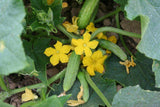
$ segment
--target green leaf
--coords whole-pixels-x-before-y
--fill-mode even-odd
[[[105,72],[104,77],[106,78],[113,79],[120,83],[121,84],[125,87],[126,86],[133,86],[138,84],[144,89],[156,90],[155,89],[155,85],[154,75],[152,71],[152,60],[144,56],[144,55],[137,52],[135,58],[136,56],[135,64],[136,62],[136,66],[134,67],[130,67],[130,72],[131,73],[127,74],[126,69],[124,65],[120,65],[119,63],[120,59],[114,55],[113,55],[105,61]]]
[[[36,71],[38,71],[38,75],[39,75],[38,77],[41,81],[46,83],[47,82],[46,69],[46,65],[49,61],[49,58],[46,56],[44,54],[45,49],[49,47],[50,39],[46,38],[41,38],[37,39],[32,43],[28,41],[24,40],[23,43],[25,50],[26,54],[32,58],[34,60]]]
[[[112,107],[159,107],[160,105],[160,92],[145,90],[141,89],[137,84],[137,86],[122,88],[115,96],[112,103]]]
[[[70,96],[70,95],[63,96],[61,97],[57,97],[56,95],[52,95],[54,96],[49,97],[41,102],[38,102],[38,104],[36,104],[32,107],[63,107],[65,101],[66,102],[67,101]]]
[[[1,107],[15,107],[13,106],[8,104],[3,102],[3,101],[0,100],[0,103]]]
[[[110,101],[108,102],[112,102],[113,96],[115,95],[116,91],[116,85],[114,81],[110,80],[105,80],[102,78],[97,74],[95,77],[92,77],[93,80],[98,87],[107,98]],[[103,101],[99,98],[99,96],[95,93],[93,89],[92,90],[90,86],[90,96],[88,102],[80,106],[85,107],[98,107],[100,105],[104,105]],[[69,100],[77,100],[77,95],[80,90],[80,83],[77,79],[74,84],[70,90],[66,92],[68,93],[66,94],[72,94],[72,95]],[[63,91],[63,87],[62,89],[63,80],[62,82],[57,85],[58,84],[53,85],[54,90],[55,89],[54,93],[52,90],[50,93],[50,95],[56,94],[57,95],[61,94]],[[68,107],[66,103],[64,107]]]
[[[23,0],[0,0],[0,38],[0,74],[7,75],[11,74],[9,73],[14,73],[19,71],[26,67],[26,59],[22,45],[21,38],[20,40],[20,35],[23,29],[21,23],[25,15],[24,7],[22,1]]]
[[[160,29],[160,11],[159,7],[160,5],[160,1],[158,0],[128,0],[128,5],[126,5],[125,9],[127,13],[127,18],[129,18],[131,20],[135,19],[136,17],[140,16],[141,22],[141,29],[142,35],[141,40],[137,47],[137,48],[140,52],[145,54],[146,56],[151,58],[154,59],[160,60],[160,54],[159,56],[160,50],[160,32],[159,27]]]
[[[155,86],[159,88],[160,88],[160,61],[154,60],[153,62],[152,69],[155,74]]]

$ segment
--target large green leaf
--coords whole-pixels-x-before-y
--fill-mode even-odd
[[[124,88],[119,91],[115,96],[112,103],[112,107],[159,107],[160,105],[160,92],[145,90],[141,89],[137,84],[137,86],[129,87]]]
[[[130,73],[128,74],[126,73],[126,69],[124,65],[120,65],[119,63],[120,59],[114,55],[113,55],[105,61],[105,72],[104,77],[106,78],[113,79],[117,81],[124,86],[133,86],[138,84],[144,89],[149,89],[154,90],[155,88],[154,83],[155,85],[154,73],[152,71],[152,60],[146,57],[142,54],[138,53],[136,53],[136,61],[135,59],[136,66],[134,67],[130,67]]]
[[[24,7],[22,1],[23,0],[0,0],[0,74],[7,75],[11,73],[17,72],[22,69],[25,68],[26,64],[26,60],[20,37],[20,35],[23,29],[21,23],[25,15]]]
[[[92,77],[93,80],[97,86],[107,98],[110,101],[108,102],[112,102],[113,98],[116,93],[116,85],[114,81],[110,80],[105,80],[98,75],[98,72],[95,77]],[[92,90],[90,86],[89,92],[90,94],[88,102],[80,106],[85,107],[98,107],[99,105],[103,105],[104,107],[104,103],[103,102],[99,97],[94,91],[93,88]],[[77,95],[80,90],[80,83],[77,79],[76,81],[71,89],[71,90],[68,91],[67,94],[72,94],[72,97],[71,95],[70,100],[77,100]],[[61,82],[61,83],[57,85],[53,85],[54,90],[55,89],[54,93],[53,91],[49,94],[51,95],[55,94],[58,95],[63,92],[63,87],[62,89],[63,82]],[[65,106],[66,107],[67,107],[66,103]]]
[[[159,88],[160,88],[160,61],[154,60],[156,61],[153,61],[152,69],[155,74],[155,86]]]
[[[160,50],[160,29],[159,31],[160,25],[160,1],[158,0],[128,0],[128,5],[126,5],[125,9],[127,13],[127,18],[129,18],[131,20],[135,19],[138,16],[140,16],[141,20],[141,29],[142,35],[141,40],[137,47],[137,48],[140,52],[145,54],[147,56],[153,59],[155,59],[160,60],[160,54],[159,56]]]
[[[49,61],[49,58],[44,55],[44,52],[47,47],[49,47],[50,39],[46,38],[40,38],[38,39],[37,39],[32,43],[28,41],[24,40],[23,42],[26,54],[32,58],[34,60],[36,71],[38,71],[38,75],[39,73],[38,77],[40,80],[46,83],[47,82],[46,69],[46,65]]]

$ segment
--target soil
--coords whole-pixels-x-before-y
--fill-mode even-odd
[[[38,78],[28,76],[15,74],[8,75],[10,76],[5,77],[6,82],[8,82],[8,85],[10,89],[15,89],[30,85],[38,83],[40,83],[40,80],[36,79]],[[68,2],[69,6],[68,7],[63,9],[62,14],[63,17],[66,17],[66,20],[71,22],[72,15],[73,16],[78,16],[79,11],[81,7],[76,1],[77,0],[63,0],[67,2]],[[138,33],[140,33],[140,23],[137,21],[130,21],[124,18],[124,17],[123,13],[120,13],[120,24],[122,28],[123,29],[127,31]],[[118,5],[111,0],[101,0],[96,18],[98,18],[114,10],[115,10]],[[47,77],[49,78],[61,71],[65,66],[66,68],[66,64],[58,64],[57,66],[53,67],[51,64],[47,65]],[[22,93],[25,93],[23,92],[19,93],[18,93],[6,99],[5,102],[6,102],[17,107],[20,107],[21,103],[22,105],[21,97]],[[124,39],[127,45],[127,46],[132,53],[135,53],[136,51],[136,47],[139,41],[139,39],[137,39],[129,37],[124,36]],[[96,24],[95,26],[97,27],[108,26],[116,27],[115,21],[115,17],[113,16],[108,18],[107,18],[101,22]],[[24,0],[25,7],[30,5],[30,1],[28,0]],[[107,33],[108,36],[113,35],[117,35],[118,38],[118,34],[112,33]],[[123,50],[123,47],[119,39],[118,44]],[[117,85],[117,90],[119,90],[123,86]],[[58,36],[64,35],[60,32],[59,32],[55,35],[60,35]],[[51,42],[54,43],[54,42],[55,41]],[[2,91],[1,88],[0,91]]]

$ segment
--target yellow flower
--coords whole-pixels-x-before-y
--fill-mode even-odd
[[[117,39],[114,35],[107,38],[109,39],[107,40],[111,41],[111,42],[116,44],[117,43]]]
[[[68,7],[68,3],[67,2],[63,2],[62,4],[62,8],[64,8]]]
[[[109,37],[108,38],[107,40],[112,42],[113,43],[117,44],[115,43],[117,43],[117,39],[114,35]],[[107,54],[111,54],[111,51],[107,50],[106,51]]]
[[[49,57],[50,56],[51,56],[50,60],[51,64],[55,66],[56,65],[59,63],[60,60],[63,64],[64,63],[68,62],[69,58],[68,55],[65,54],[68,54],[71,49],[72,48],[68,45],[63,45],[63,47],[61,42],[57,41],[57,42],[54,46],[55,48],[50,47],[45,50],[44,53],[45,55]]]
[[[90,22],[90,23],[86,28],[88,32],[92,32],[92,33],[96,31],[98,29],[96,28],[95,27],[93,22]]]
[[[26,87],[25,92],[26,93],[22,94],[22,101],[27,101],[37,99],[39,97],[37,95],[33,94],[31,90],[27,88]]]
[[[103,56],[102,52],[99,50],[95,52],[92,54],[92,56],[87,57],[89,56],[84,57],[82,62],[84,66],[87,66],[87,72],[92,76],[96,75],[95,74],[94,70],[95,71],[96,71],[100,73],[103,73],[104,69],[103,64],[105,60],[107,57],[107,55],[105,55]]]
[[[78,30],[78,26],[77,23],[78,17],[74,16],[72,18],[72,23],[74,24],[72,24],[67,21],[64,22],[63,25],[66,29],[68,32],[72,32],[76,34],[79,34]]]
[[[96,28],[95,27],[93,22],[89,22],[91,23],[86,27],[87,32],[91,32],[92,33],[96,31],[98,29]],[[103,39],[107,40],[107,36],[105,35],[101,32],[102,33],[100,33],[97,35],[95,36],[99,39]]]
[[[106,50],[107,55],[108,54],[111,54],[112,52],[108,50]]]
[[[99,39],[103,39],[107,40],[107,36],[105,35],[101,32],[102,33],[100,33],[97,35],[95,36]]]
[[[97,47],[98,43],[99,42],[95,40],[91,41],[90,42],[91,35],[87,32],[83,34],[83,39],[72,39],[71,43],[74,47],[75,45],[75,53],[78,55],[82,55],[84,52],[86,56],[91,56],[92,54],[92,53],[91,49],[95,49]]]
[[[84,104],[85,102],[86,101],[82,100],[83,92],[83,86],[80,86],[80,91],[77,96],[77,100],[68,100],[67,103],[69,106],[77,106],[81,104]]]
[[[55,1],[53,0],[47,0],[47,4],[50,5]]]
[[[127,60],[124,62],[119,61],[121,62],[119,62],[120,64],[125,66],[126,68],[127,74],[129,74],[129,67],[132,66],[132,67],[136,66],[136,64],[133,59],[133,56],[131,56],[131,61]]]

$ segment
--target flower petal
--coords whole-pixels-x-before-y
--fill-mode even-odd
[[[71,46],[67,45],[62,46],[62,49],[60,50],[62,53],[66,53],[66,54],[71,50]]]
[[[63,63],[67,63],[69,59],[68,55],[62,54],[60,56],[60,61]]]
[[[91,35],[87,32],[86,31],[83,35],[83,39],[85,42],[89,42],[89,41],[91,37]]]
[[[92,32],[92,33],[96,31],[97,27],[96,29],[93,22],[90,22],[90,23],[86,28],[88,32]]]
[[[107,40],[107,36],[102,33],[104,32],[102,32],[97,35],[95,36],[99,39],[103,39]]]
[[[100,73],[103,73],[104,69],[103,65],[100,64],[96,64],[95,66],[95,70]]]
[[[73,46],[77,46],[82,45],[83,40],[81,39],[72,39],[71,43]]]
[[[81,46],[79,46],[75,48],[75,53],[78,55],[82,55],[83,54],[84,48]]]
[[[103,64],[105,60],[107,57],[107,55],[102,56],[104,57],[98,58],[100,59],[96,61],[98,62],[96,63]]]
[[[116,44],[117,42],[117,38],[115,36],[111,36],[107,39],[110,41]]]
[[[87,66],[92,65],[92,61],[91,57],[84,57],[82,62],[83,64],[83,66]]]
[[[92,59],[94,59],[98,61],[99,59],[103,57],[102,53],[99,49],[98,51],[96,51],[92,54],[91,58],[92,56]]]
[[[95,75],[94,68],[93,66],[88,66],[87,68],[87,72],[92,76],[94,76]]]
[[[62,46],[62,43],[58,41],[57,42],[54,46],[56,50],[61,50]]]
[[[92,41],[87,43],[87,46],[92,49],[95,49],[97,46],[99,42],[95,40]]]
[[[78,17],[74,16],[72,18],[72,24],[77,26],[77,23]]]
[[[92,50],[91,52],[90,48],[86,47],[84,51],[86,56],[91,56],[92,54]]]
[[[48,48],[46,48],[44,52],[45,55],[49,57],[49,56],[53,55],[56,51],[54,48],[50,47]]]
[[[95,36],[99,39],[101,39],[103,35],[102,31],[101,33],[100,33]]]
[[[76,25],[71,25],[69,26],[65,29],[69,32],[73,32],[77,34],[78,30],[78,26]]]
[[[27,88],[26,87],[25,92],[26,93],[22,94],[22,101],[27,101],[32,100],[38,98],[38,96],[32,93],[33,92],[29,89]]]
[[[58,64],[59,62],[59,55],[55,54],[56,55],[53,55],[50,59],[51,64],[54,66]]]

